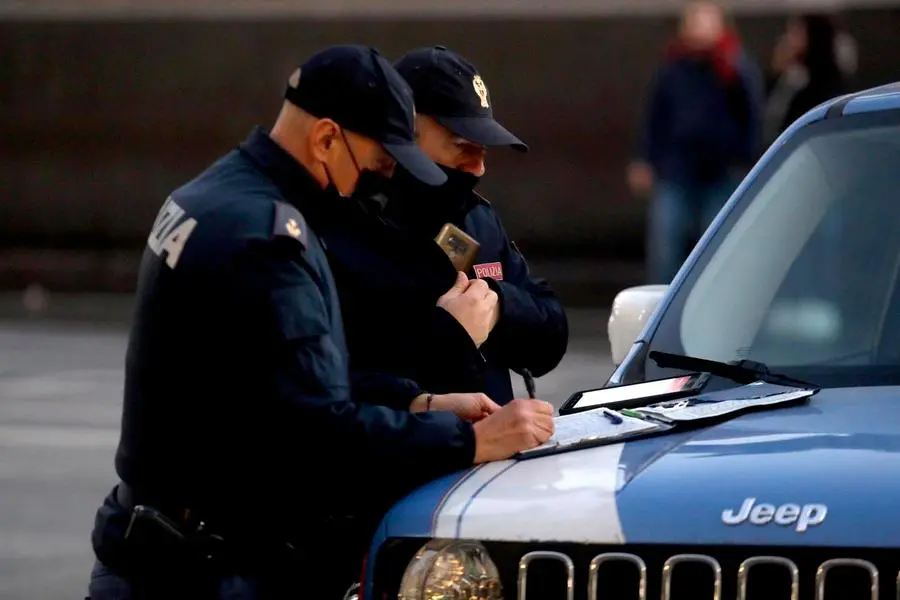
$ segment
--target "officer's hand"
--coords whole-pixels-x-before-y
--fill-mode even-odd
[[[628,166],[628,184],[634,196],[643,197],[649,194],[652,190],[654,186],[655,175],[653,169],[649,164],[642,162],[636,162]]]
[[[499,320],[501,312],[501,306],[498,296],[498,301],[491,312],[490,317],[489,324],[491,331],[495,328]]]
[[[497,411],[501,408],[486,395],[481,393],[453,393],[449,394],[437,395],[432,396],[431,410],[452,412],[461,418],[474,422],[480,420]],[[427,399],[429,394],[422,394],[413,400],[410,406],[410,411],[415,413],[426,411],[428,407]]]
[[[493,314],[498,302],[498,297],[483,280],[477,279],[470,282],[465,273],[459,272],[456,283],[438,300],[437,305],[450,313],[464,328],[477,346],[481,346],[487,338],[495,321]]]
[[[479,393],[463,393],[457,394],[434,395],[432,402],[432,410],[440,410],[451,411],[461,418],[473,422],[477,422],[501,409],[500,406],[490,399],[487,395]]]
[[[475,464],[509,458],[518,452],[532,448],[545,443],[554,432],[553,407],[550,403],[541,400],[517,399],[480,421],[474,424],[476,443]]]

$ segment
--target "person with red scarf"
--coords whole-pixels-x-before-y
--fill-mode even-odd
[[[761,72],[745,52],[736,31],[727,24],[723,8],[712,2],[700,1],[687,4],[678,36],[668,47],[664,62],[657,71],[646,112],[638,159],[630,166],[628,174],[631,189],[638,196],[650,196],[646,254],[648,283],[669,283],[685,259],[690,246],[711,222],[739,182],[736,170],[749,164],[757,155],[762,125],[764,84]]]

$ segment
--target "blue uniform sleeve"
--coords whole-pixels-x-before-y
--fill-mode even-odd
[[[378,371],[362,369],[354,369],[351,365],[352,399],[357,402],[387,406],[399,410],[408,410],[413,400],[425,391],[413,380]]]
[[[383,379],[379,382],[379,376],[364,372],[368,385],[392,385],[396,389],[404,388],[412,381],[427,382],[428,392],[445,393],[471,391],[460,387],[462,382],[477,382],[483,377],[486,366],[485,358],[465,329],[449,312],[435,305],[417,314],[410,324],[395,328],[392,334],[391,374],[396,380],[392,383],[387,382],[389,375],[380,375]]]
[[[432,382],[443,393],[466,391],[458,389],[459,381],[469,381],[476,380],[482,376],[486,365],[485,358],[465,329],[448,311],[436,305],[429,310],[426,318],[415,327],[407,327],[401,335],[405,337],[406,356],[409,364],[413,365],[416,373],[421,373],[424,381]]]
[[[250,296],[250,305],[256,310],[266,348],[259,349],[271,359],[275,382],[271,389],[274,397],[261,399],[297,436],[297,461],[305,461],[324,448],[340,448],[314,460],[329,460],[340,477],[370,477],[375,473],[411,469],[426,480],[469,467],[473,464],[475,449],[473,426],[449,412],[417,413],[350,400],[351,386],[346,349],[342,330],[335,331],[330,304],[325,298],[336,292],[327,288],[330,277],[324,257],[304,259],[296,249],[275,241],[247,246],[232,273]],[[315,249],[304,252],[308,257]]]
[[[492,213],[498,233],[503,242],[502,259],[504,277],[502,281],[487,279],[488,285],[498,294],[501,310],[498,323],[481,349],[489,362],[496,362],[516,371],[528,368],[534,376],[540,377],[553,370],[563,358],[568,346],[568,321],[562,306],[546,280],[532,276],[525,258],[510,241],[496,214]]]

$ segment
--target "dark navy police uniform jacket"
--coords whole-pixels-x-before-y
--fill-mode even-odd
[[[538,378],[556,367],[567,349],[568,327],[565,312],[546,281],[532,276],[523,256],[509,239],[491,205],[472,191],[446,198],[432,190],[421,206],[429,208],[423,214],[391,209],[402,205],[399,196],[392,196],[385,208],[375,202],[365,206],[349,200],[306,215],[324,240],[339,291],[353,367],[357,372],[390,373],[404,381],[413,380],[420,389],[433,393],[483,392],[501,405],[513,399],[510,370],[528,369]],[[480,242],[480,252],[469,278],[482,276],[499,295],[502,310],[499,322],[482,348],[477,348],[462,326],[447,312],[435,304],[454,284],[457,272],[433,239],[446,221],[453,222]],[[405,396],[415,395],[416,389],[410,389]]]
[[[373,376],[361,379],[357,397],[370,403],[352,402],[348,357],[339,305],[328,263],[318,238],[303,218],[307,209],[328,201],[317,183],[260,129],[251,138],[170,196],[155,222],[140,270],[136,310],[127,353],[122,435],[115,459],[116,472],[138,501],[163,508],[190,508],[233,541],[279,538],[317,545],[325,515],[353,512],[361,491],[374,482],[383,486],[392,473],[406,473],[396,494],[404,494],[424,479],[471,466],[474,455],[473,427],[449,413],[411,414],[375,405],[377,401],[406,383]],[[92,541],[100,561],[114,563],[129,513],[114,489],[99,511]]]

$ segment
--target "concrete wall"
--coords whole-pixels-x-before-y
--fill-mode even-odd
[[[501,119],[533,147],[530,155],[492,151],[483,190],[498,208],[519,244],[532,253],[578,252],[607,257],[641,257],[645,205],[627,194],[623,174],[632,144],[646,85],[673,22],[671,17],[610,16],[532,20],[497,18],[405,21],[296,19],[211,21],[0,21],[0,252],[18,248],[140,249],[155,211],[168,192],[241,140],[254,124],[269,124],[278,110],[285,77],[305,56],[323,45],[348,41],[372,44],[392,58],[419,44],[442,43],[466,53],[481,69]],[[900,23],[900,9],[849,11],[844,20],[860,44],[860,88],[900,78],[895,52]],[[783,23],[782,15],[743,15],[736,20],[751,52],[763,62]]]

